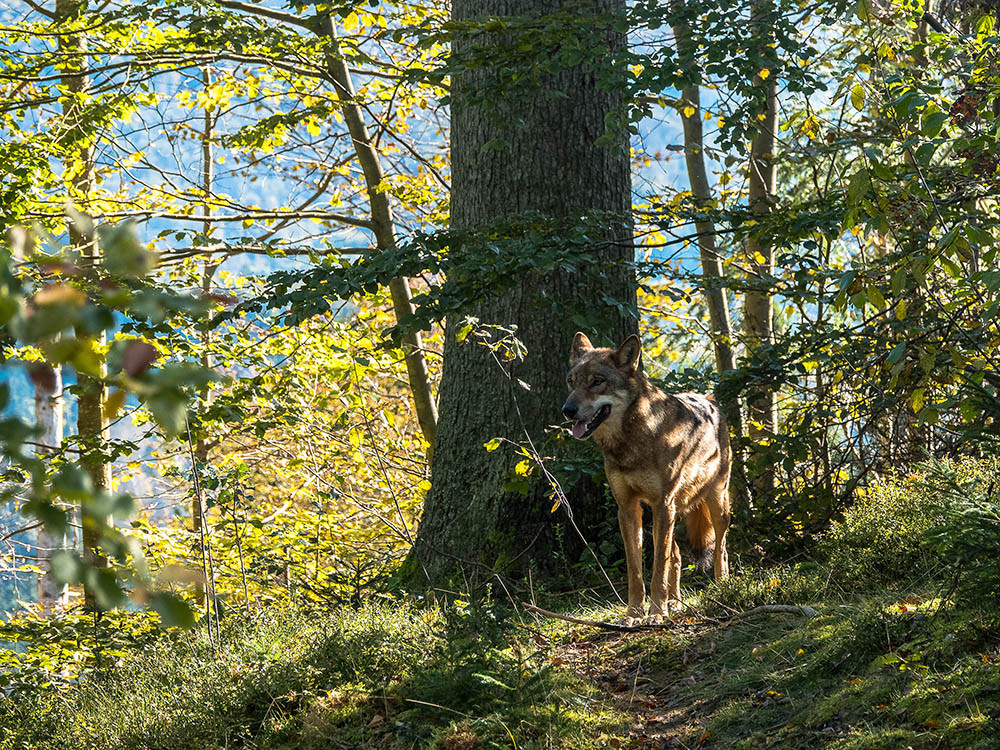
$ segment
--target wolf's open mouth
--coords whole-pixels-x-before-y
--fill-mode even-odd
[[[583,439],[591,435],[598,426],[609,416],[611,409],[611,405],[605,404],[599,409],[590,422],[580,421],[574,422],[572,429],[573,436],[578,439]]]

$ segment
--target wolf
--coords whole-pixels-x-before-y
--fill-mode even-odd
[[[669,394],[658,389],[640,370],[641,342],[637,335],[631,335],[617,348],[594,348],[585,334],[577,332],[572,345],[567,380],[569,395],[561,411],[572,423],[571,434],[580,441],[592,437],[603,452],[605,472],[618,507],[618,518],[625,548],[628,585],[628,602],[624,623],[631,625],[660,623],[680,606],[680,553],[674,538],[675,521],[683,516],[691,546],[702,568],[712,561],[716,581],[728,576],[726,537],[730,522],[729,487],[731,456],[728,427],[720,407],[712,397],[691,393]],[[651,507],[654,556],[648,616],[645,610],[645,594],[642,564],[642,502]]]

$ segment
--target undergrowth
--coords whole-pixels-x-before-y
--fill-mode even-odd
[[[217,645],[209,642],[203,630],[154,635],[144,626],[133,648],[104,652],[102,662],[47,690],[25,681],[19,699],[0,699],[0,750],[64,748],[444,748],[720,747],[741,749],[994,748],[1000,714],[1000,630],[994,593],[1000,581],[1000,542],[990,466],[935,464],[865,491],[817,546],[811,559],[770,566],[735,565],[731,578],[707,585],[685,575],[687,607],[667,630],[620,634],[556,620],[537,619],[491,603],[454,601],[445,605],[403,599],[329,611],[269,608],[247,623],[232,617]],[[620,617],[620,607],[595,603],[592,591],[587,599],[550,595],[544,605],[596,620]],[[819,613],[814,616],[753,608],[773,604],[809,605]]]
[[[452,610],[397,602],[322,613],[271,610],[253,622],[226,627],[216,648],[202,634],[176,633],[127,658],[73,690],[0,703],[1,750],[83,747],[160,749],[249,747],[304,748],[441,746],[455,749],[474,738],[488,746],[516,741],[517,747],[596,747],[597,738],[618,726],[622,716],[593,710],[588,701],[594,687],[554,668],[531,641],[503,626],[489,608],[460,607]]]

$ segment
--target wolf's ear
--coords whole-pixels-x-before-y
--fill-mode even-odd
[[[588,337],[583,332],[576,332],[571,349],[570,360],[571,365],[575,364],[586,352],[591,351],[593,347]]]
[[[618,348],[612,355],[614,363],[620,369],[632,372],[636,371],[641,353],[641,342],[638,336],[634,334],[628,337]]]

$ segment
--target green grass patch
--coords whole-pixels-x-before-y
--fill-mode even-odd
[[[625,716],[601,709],[594,686],[553,664],[551,656],[525,632],[518,632],[487,608],[450,610],[395,603],[322,613],[269,610],[254,622],[224,627],[220,645],[214,649],[203,633],[175,633],[91,676],[77,687],[0,704],[0,749],[84,747],[168,749],[250,747],[270,748],[401,747],[596,747],[599,736],[616,731]]]

